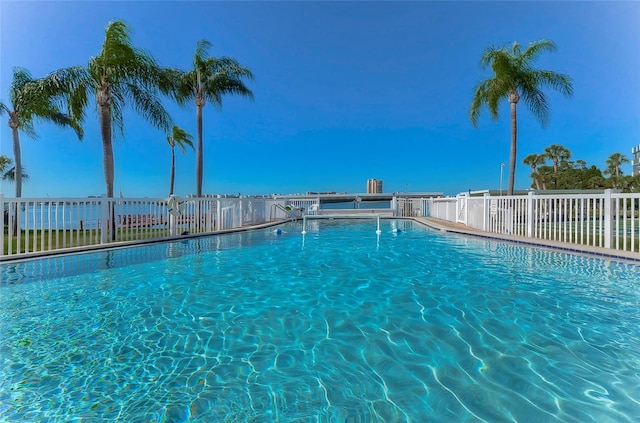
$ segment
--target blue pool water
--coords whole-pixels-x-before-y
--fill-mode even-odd
[[[304,238],[299,224],[280,225],[281,235],[270,229],[0,266],[0,421],[57,422],[498,422],[632,422],[640,420],[640,269],[634,265],[439,233],[408,221],[382,221],[382,233],[377,237],[373,221],[309,221]]]

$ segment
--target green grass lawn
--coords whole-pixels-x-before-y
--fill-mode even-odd
[[[568,224],[562,223],[539,223],[535,238],[559,241],[579,245],[584,245],[600,247],[601,239],[600,228],[596,226],[596,234],[593,233],[593,227],[585,221],[582,225],[578,222],[572,222]],[[620,235],[617,239],[618,243],[616,246],[616,237],[612,239],[612,248],[627,251],[640,251],[640,236],[637,227],[635,228],[636,232],[632,243],[630,231],[631,225],[629,220],[627,228],[626,246],[623,236],[623,228],[621,224],[619,230]],[[526,233],[526,227],[519,225],[520,233]],[[616,229],[614,225],[614,234]]]
[[[9,246],[11,246],[11,254],[18,254],[18,245],[20,245],[20,253],[45,251],[66,248],[87,246],[100,244],[101,238],[101,229],[81,230],[35,230],[21,231],[19,236],[12,236],[10,239],[7,231],[5,227],[4,242],[4,254],[9,254]],[[116,229],[116,241],[125,241],[142,240],[166,237],[169,237],[169,228],[139,228],[135,230],[127,229]]]

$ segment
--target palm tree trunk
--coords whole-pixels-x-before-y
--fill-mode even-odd
[[[536,188],[536,190],[540,190],[541,189],[541,185],[539,179],[539,178],[536,174],[534,168],[533,178]]]
[[[19,140],[19,135],[17,123],[10,120],[9,124],[12,129],[13,146],[14,156],[14,172],[15,194],[16,198],[20,198],[22,191],[22,175],[21,154],[21,150]],[[13,234],[19,236],[18,231],[19,228],[18,223],[18,215],[20,211],[16,204],[15,212],[13,215]]]
[[[170,186],[169,195],[173,195],[174,188],[175,170],[175,153],[173,145],[171,149],[172,157],[171,167],[170,178]]]
[[[203,131],[202,112],[204,105],[203,101],[201,105],[196,98],[197,114],[197,126],[198,140],[196,152],[196,196],[201,198],[202,194],[203,170]]]
[[[114,160],[112,142],[112,125],[111,118],[110,99],[101,100],[99,95],[99,117],[101,134],[103,145],[103,166],[106,185],[106,192],[108,199],[113,199],[114,195]],[[111,231],[111,240],[115,242],[116,236],[116,228],[114,211],[112,202],[109,208],[109,215],[108,219],[110,223]]]
[[[22,193],[22,174],[21,153],[21,149],[19,139],[19,134],[17,126],[11,125],[12,131],[13,148],[14,156],[14,163],[15,165],[14,172],[15,194],[16,198],[20,198]]]
[[[517,153],[517,101],[520,99],[516,92],[517,99],[515,101],[511,101],[512,99],[510,94],[511,116],[511,136],[510,159],[510,168],[507,195],[513,195],[515,180],[516,155]]]
[[[536,171],[537,169],[537,165],[534,161],[534,163],[532,163],[532,172],[531,176],[533,181],[534,181],[536,188],[536,190],[540,190],[540,183],[539,178]]]
[[[111,112],[108,105],[100,105],[100,111],[99,115],[101,134],[103,145],[103,165],[106,187],[106,191],[107,197],[112,198],[114,197],[114,160],[112,142]]]

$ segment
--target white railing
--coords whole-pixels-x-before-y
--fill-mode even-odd
[[[423,198],[414,198],[398,197],[394,197],[391,202],[391,206],[394,211],[395,216],[404,217],[411,217],[424,216],[425,203]]]
[[[448,197],[444,198],[435,198],[425,199],[423,203],[423,209],[424,211],[423,216],[429,216],[449,221],[456,222],[457,218],[457,197]]]
[[[190,234],[207,233],[264,223],[272,219],[269,214],[271,204],[285,205],[286,199],[280,199],[253,197],[237,198],[209,197],[184,199],[184,208],[179,215],[170,215],[166,198],[156,198],[132,199],[99,197],[83,199],[71,198],[16,198],[6,198],[0,194],[0,221],[3,229],[0,233],[0,258],[10,258],[30,253],[70,248],[81,248],[115,242],[148,240]],[[283,219],[283,216],[275,216],[273,220]]]
[[[100,197],[83,199],[71,198],[6,198],[0,194],[0,221],[4,230],[0,232],[0,258],[11,258],[30,253],[70,248],[81,248],[108,243],[167,238],[188,234],[209,233],[275,221],[291,219],[292,213],[299,217],[319,213],[320,199],[316,197],[286,196],[260,197],[210,197],[184,199],[184,210],[177,216],[170,214],[166,198],[137,199]],[[562,194],[529,193],[525,195],[508,196],[474,195],[467,193],[445,198],[417,198],[395,197],[391,200],[391,214],[402,217],[431,216],[497,234],[505,234],[635,252],[640,251],[640,194],[622,194],[608,190],[598,193]]]
[[[460,194],[455,197],[426,199],[424,207],[425,215],[453,222],[460,222],[470,227],[493,233],[512,235],[634,252],[640,252],[640,193],[626,194],[606,190],[598,193],[560,194],[555,193],[549,194],[530,192],[526,195],[502,196]]]

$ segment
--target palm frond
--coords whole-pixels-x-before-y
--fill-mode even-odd
[[[555,44],[552,40],[543,39],[538,41],[533,42],[528,45],[525,51],[520,54],[516,55],[519,59],[519,63],[530,63],[534,59],[541,53],[546,51],[551,52],[558,50],[557,49]]]
[[[12,167],[6,170],[0,170],[0,179],[5,180],[11,181],[15,181],[16,172],[15,170],[15,166]],[[28,181],[29,180],[29,176],[27,172],[25,167],[22,167],[21,175],[21,179],[24,181]]]
[[[171,140],[170,143],[171,146],[177,145],[183,153],[186,153],[186,145],[194,149],[193,142],[193,136],[178,126],[174,125],[172,129],[172,135],[167,138]]]
[[[539,70],[532,72],[538,82],[540,86],[548,86],[558,92],[567,97],[571,97],[573,94],[573,90],[572,79],[568,75],[550,71]]]
[[[196,49],[194,55],[194,68],[199,69],[202,65],[205,60],[206,60],[208,51],[211,46],[211,43],[205,39],[202,39],[197,42]]]
[[[26,135],[30,138],[35,139],[33,140],[38,139],[38,135],[33,125],[33,121],[31,120],[21,120],[19,129]]]
[[[15,67],[13,70],[13,77],[12,82],[10,86],[10,100],[13,106],[14,110],[17,110],[17,106],[25,102],[24,95],[24,86],[29,83],[34,81],[30,73],[27,69],[19,67]]]
[[[480,113],[484,104],[487,104],[487,92],[490,81],[486,80],[478,84],[474,92],[471,106],[469,110],[469,115],[472,123],[476,128]]]
[[[80,123],[84,121],[85,117],[85,111],[88,105],[88,95],[89,85],[85,83],[79,83],[72,88],[70,92],[66,94],[68,114],[75,120]]]
[[[122,108],[123,102],[121,98],[117,101],[113,101],[111,105],[111,115],[112,127],[117,131],[114,131],[113,135],[115,138],[115,133],[118,132],[124,137],[124,128]]]
[[[182,82],[184,72],[179,69],[175,68],[163,68],[159,70],[158,81],[158,88],[162,94],[167,95],[176,101],[176,95]]]
[[[190,103],[195,97],[198,89],[196,81],[196,73],[195,69],[187,72],[178,71],[173,74],[174,82],[174,91],[173,95],[177,104],[183,107]]]
[[[482,108],[486,105],[493,120],[497,120],[499,117],[499,102],[508,96],[512,85],[508,79],[504,78],[490,78],[478,84],[474,92],[474,96],[472,102],[469,112],[471,120],[474,126],[477,126],[477,122]]]
[[[13,163],[13,161],[10,157],[3,155],[0,154],[0,174],[4,173]]]
[[[246,97],[252,100],[254,96],[252,92],[237,75],[225,71],[225,69],[220,69],[217,73],[209,76],[203,83],[205,98],[211,103],[219,107],[222,105],[222,96],[226,94],[232,94]]]
[[[137,112],[153,125],[163,130],[168,131],[172,124],[171,118],[160,102],[157,96],[153,93],[135,84],[129,84],[127,92],[130,98],[133,102],[134,107]]]
[[[521,97],[529,109],[540,122],[543,127],[547,126],[549,118],[549,107],[544,92],[536,86],[532,84],[527,83],[525,84],[520,84],[521,90]]]

